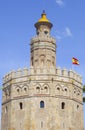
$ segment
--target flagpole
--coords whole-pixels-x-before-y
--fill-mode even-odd
[[[73,60],[71,61],[71,68],[73,70]],[[73,58],[72,58],[73,59]]]
[[[71,69],[74,70],[74,66],[73,63]]]
[[[72,63],[71,68],[73,71],[73,65]]]

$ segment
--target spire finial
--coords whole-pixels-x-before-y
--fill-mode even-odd
[[[45,14],[45,10],[43,10],[43,14]]]

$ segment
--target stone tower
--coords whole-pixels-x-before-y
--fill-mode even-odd
[[[66,69],[62,69],[62,71],[58,66],[56,69],[56,41],[50,34],[51,29],[53,25],[50,22],[47,18],[45,12],[43,12],[40,19],[38,21],[35,25],[36,29],[36,36],[32,38],[30,45],[31,47],[30,51],[31,55],[30,59],[31,63],[29,71],[27,68],[21,69],[23,70],[19,69],[17,71],[13,71],[4,76],[3,81],[3,88],[2,107],[2,130],[84,130],[83,119],[83,112],[82,91],[82,79],[80,75],[75,72],[71,70],[67,71]]]

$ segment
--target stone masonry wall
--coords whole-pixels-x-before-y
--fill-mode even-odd
[[[83,127],[83,118],[82,89],[82,81],[81,76],[74,72],[72,70],[68,71],[65,69],[61,70],[60,68],[54,69],[51,68],[48,72],[45,68],[41,71],[42,70],[38,68],[35,70],[32,66],[29,70],[25,68],[22,70],[14,71],[8,74],[4,77],[3,88],[3,100],[2,105],[3,109],[2,114],[2,124],[3,130],[26,130],[31,129],[29,130],[34,130],[40,129],[40,130],[44,129],[53,130],[62,130],[60,129],[67,130],[84,130]],[[42,101],[44,103],[44,107],[43,108],[39,105]],[[6,122],[4,126],[3,125],[6,120],[9,122]],[[79,125],[77,124],[79,121]]]

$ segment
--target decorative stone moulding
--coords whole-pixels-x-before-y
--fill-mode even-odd
[[[55,38],[54,38],[50,36],[46,37],[48,36],[44,37],[46,36],[42,36],[38,37],[36,36],[31,39],[31,44],[35,43],[39,41],[45,42],[43,41],[48,42],[56,43],[56,42]]]

